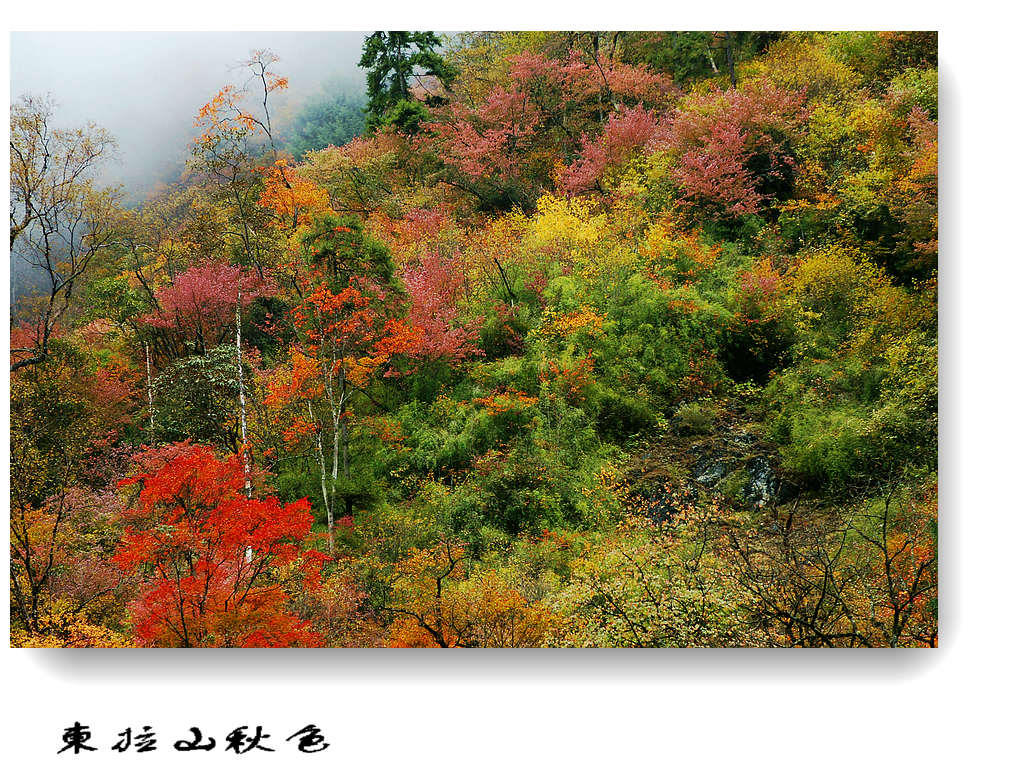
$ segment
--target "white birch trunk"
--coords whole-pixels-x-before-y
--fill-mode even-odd
[[[241,289],[239,280],[235,314],[237,368],[239,391],[240,423],[241,442],[244,470],[245,492],[246,497],[250,499],[252,495],[250,458],[247,445],[246,397],[244,382],[241,341]],[[245,559],[248,564],[253,560],[253,550],[249,545],[245,550]]]
[[[307,401],[307,406],[309,417],[315,427],[317,458],[320,468],[320,480],[322,493],[327,516],[328,541],[330,554],[334,553],[334,516],[329,495],[327,489],[327,470],[322,441],[322,431],[314,417],[311,402]]]
[[[151,362],[150,347],[147,340],[145,343],[146,369],[147,392],[149,417],[150,439],[154,439],[155,435],[154,428],[154,409],[153,390],[151,372]]]
[[[244,464],[245,491],[247,497],[251,498],[251,478],[250,457],[248,452],[247,443],[246,396],[245,390],[242,358],[241,335],[240,323],[241,317],[241,293],[239,284],[235,315],[237,368],[239,391],[240,419],[240,428],[243,460]]]

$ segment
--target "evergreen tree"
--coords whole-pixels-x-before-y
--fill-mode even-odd
[[[364,95],[352,96],[345,93],[341,93],[334,96],[326,96],[306,104],[298,114],[291,128],[292,137],[288,148],[296,159],[300,159],[309,151],[320,150],[331,145],[338,147],[361,135],[365,127]]]
[[[365,110],[367,118],[366,123],[369,132],[381,126],[396,123],[401,130],[414,132],[418,121],[407,121],[408,112],[422,117],[424,112],[411,98],[410,88],[415,77],[434,76],[446,87],[455,73],[435,49],[441,44],[439,37],[432,31],[406,32],[388,32],[376,31],[366,38],[359,66],[367,71],[367,86],[368,104]],[[428,101],[438,101],[439,97],[431,97]]]

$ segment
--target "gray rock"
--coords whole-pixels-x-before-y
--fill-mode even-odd
[[[751,433],[746,431],[739,431],[731,435],[729,439],[732,443],[742,447],[749,447],[758,442],[758,437]]]
[[[744,497],[748,503],[757,508],[761,508],[776,499],[779,488],[779,482],[767,458],[760,456],[750,461],[746,468],[749,479],[744,491]]]
[[[693,470],[695,475],[695,480],[700,484],[710,486],[714,485],[720,481],[729,471],[725,462],[711,456],[703,456],[695,462]]]

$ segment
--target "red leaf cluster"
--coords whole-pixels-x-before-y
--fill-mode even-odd
[[[283,505],[274,497],[250,499],[245,497],[243,464],[239,457],[217,458],[208,447],[177,446],[169,461],[156,469],[127,480],[123,484],[141,483],[136,506],[127,514],[136,525],[128,525],[113,561],[125,571],[140,571],[145,578],[139,597],[130,606],[136,642],[149,646],[311,646],[320,642],[306,623],[287,611],[289,597],[282,580],[286,575],[314,585],[325,556],[302,550],[301,543],[309,535],[312,519],[307,499]]]

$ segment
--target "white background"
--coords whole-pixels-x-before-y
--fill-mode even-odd
[[[462,770],[537,769],[942,770],[1016,768],[1016,662],[1020,428],[1017,424],[1017,314],[1020,310],[1017,173],[1017,84],[1020,80],[1019,30],[995,2],[962,3],[945,12],[931,2],[776,3],[635,3],[595,9],[590,3],[361,3],[253,2],[225,5],[187,0],[145,8],[137,2],[90,3],[46,2],[9,9],[11,29],[506,29],[936,29],[940,30],[941,217],[941,648],[935,652],[867,651],[446,652],[382,651],[6,651],[3,656],[0,751],[14,769],[243,769]],[[76,720],[92,725],[99,747],[108,747],[126,725],[150,724],[160,732],[162,751],[144,756],[104,752],[78,757],[56,756],[61,729]],[[166,749],[193,724],[221,737],[239,724],[264,724],[279,750],[274,754],[176,753]],[[311,721],[322,726],[334,744],[326,753],[305,757],[281,743],[284,736]]]

